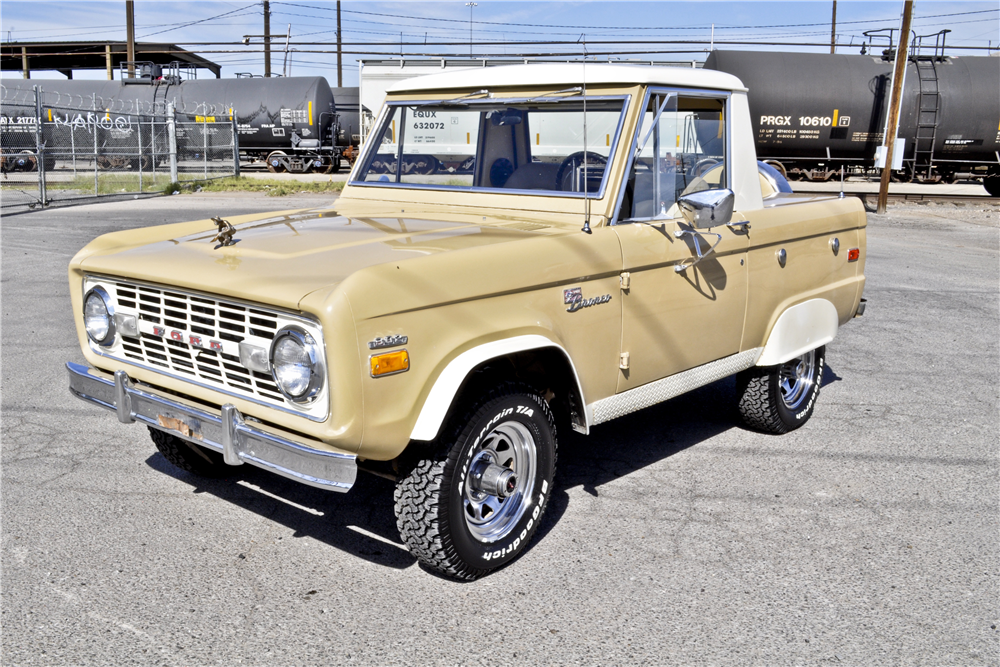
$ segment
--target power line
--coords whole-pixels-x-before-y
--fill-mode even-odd
[[[237,9],[214,16],[182,24],[140,36],[139,39],[143,39],[150,36],[179,29],[214,20],[220,18],[238,13],[257,6],[257,2]]]
[[[566,28],[596,30],[689,30],[696,29],[709,30],[713,26],[699,26],[673,27],[669,26],[653,27],[619,26],[607,26],[603,28],[588,25],[540,24],[487,21],[479,20],[473,24],[546,28]],[[413,16],[351,10],[341,10],[345,13],[416,20],[468,24],[468,20]],[[740,29],[757,29],[787,27],[805,27],[828,26],[829,22],[790,24],[772,24],[752,26],[728,26],[716,24],[715,30]],[[913,17],[917,19],[938,18],[956,16],[1000,12],[1000,9],[993,9]],[[839,22],[838,25],[886,22],[898,22],[898,16],[884,19],[873,19]],[[275,2],[274,4],[326,11],[337,11],[331,8],[286,2]]]

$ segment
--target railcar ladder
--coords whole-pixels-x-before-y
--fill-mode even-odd
[[[919,173],[924,179],[933,179],[933,161],[940,108],[939,82],[934,58],[919,58],[915,60],[919,83],[919,91],[917,109],[916,130],[914,142],[914,158],[911,168],[911,177],[916,179]]]

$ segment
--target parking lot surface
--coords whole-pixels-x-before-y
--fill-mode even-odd
[[[435,576],[416,565],[396,535],[391,481],[361,474],[349,495],[321,492],[243,465],[227,480],[201,480],[170,466],[157,452],[144,429],[70,396],[63,363],[83,360],[72,325],[66,268],[74,252],[100,233],[152,224],[328,204],[329,198],[274,198],[205,194],[108,203],[6,216],[0,228],[2,251],[2,663],[6,665],[209,664],[664,664],[995,665],[999,662],[1000,438],[1000,211],[989,205],[893,206],[886,216],[869,215],[866,315],[843,328],[827,352],[828,368],[814,417],[804,428],[782,437],[751,433],[737,424],[734,381],[726,380],[594,429],[590,437],[561,434],[556,488],[539,535],[521,559],[479,582],[458,583]]]

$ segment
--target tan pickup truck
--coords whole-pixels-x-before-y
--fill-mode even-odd
[[[551,493],[556,464],[557,426],[587,433],[594,426],[736,373],[740,411],[750,428],[781,434],[805,424],[816,407],[827,346],[842,325],[863,312],[866,216],[859,199],[795,195],[780,174],[756,161],[745,89],[734,76],[702,70],[591,64],[536,64],[445,73],[406,81],[392,88],[343,192],[331,208],[218,218],[107,234],[87,245],[71,262],[69,275],[80,344],[89,366],[68,363],[72,393],[149,428],[155,445],[169,461],[195,474],[219,475],[245,462],[323,489],[348,492],[359,468],[395,478],[398,528],[408,548],[423,564],[455,578],[474,579],[516,558],[530,542]]]

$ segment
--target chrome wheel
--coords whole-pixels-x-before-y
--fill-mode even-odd
[[[783,403],[788,409],[793,411],[799,408],[810,394],[813,386],[818,380],[817,376],[816,351],[814,350],[789,361],[779,367],[779,389]]]
[[[470,401],[463,412],[455,416],[440,440],[453,443],[447,449],[416,462],[410,472],[398,482],[394,496],[398,530],[406,546],[422,565],[457,579],[474,580],[515,560],[531,544],[553,490],[557,448],[554,418],[546,400],[530,386],[506,381],[484,395]]]
[[[534,489],[537,464],[536,444],[528,428],[520,422],[508,421],[498,425],[483,439],[479,450],[473,455],[463,488],[463,507],[466,524],[473,537],[484,544],[505,538],[517,524],[528,508]]]

